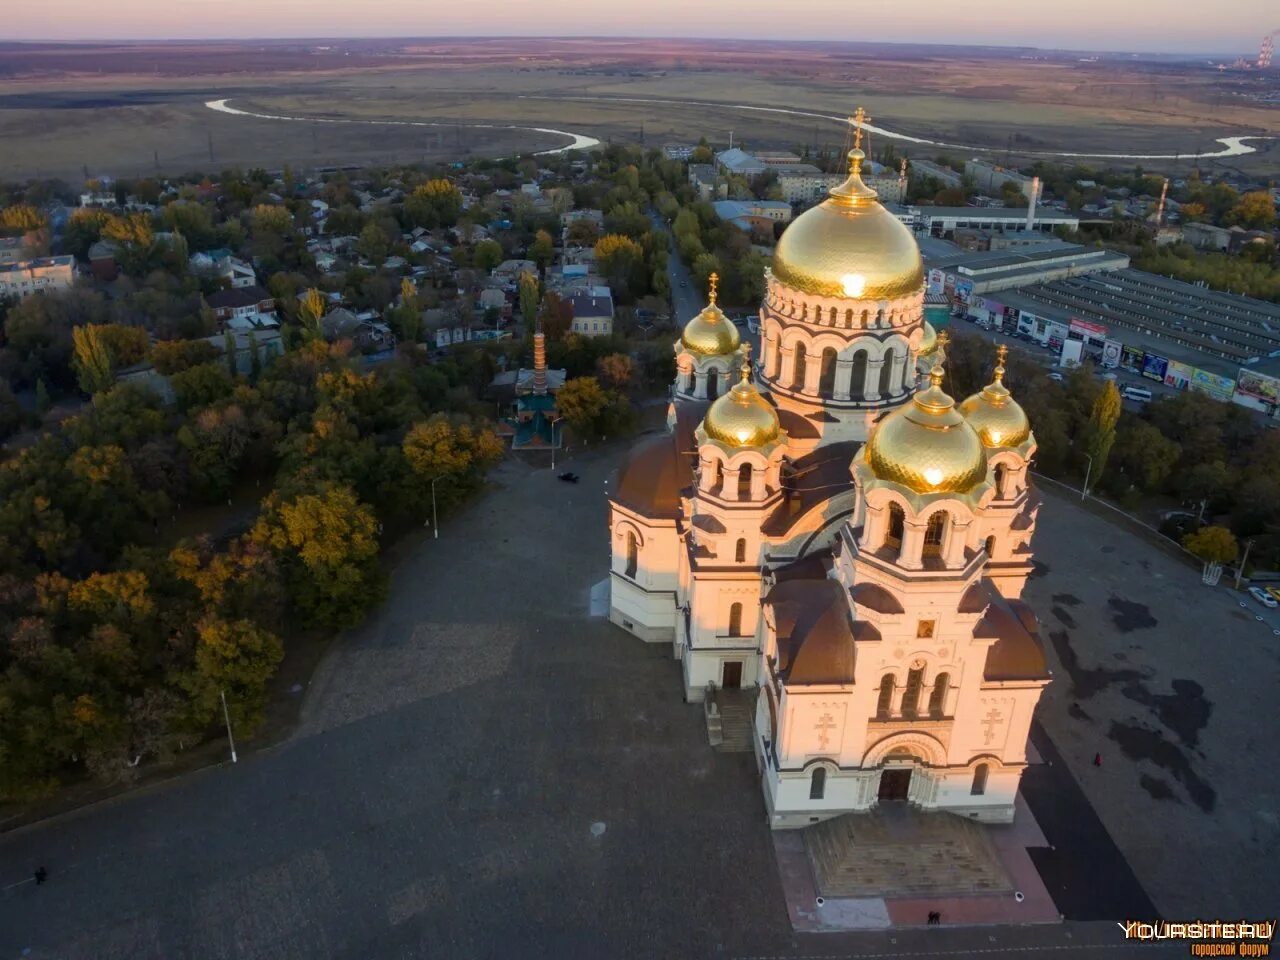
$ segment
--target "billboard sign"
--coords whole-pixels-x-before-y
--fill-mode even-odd
[[[957,300],[967,305],[972,295],[974,283],[970,278],[956,281],[955,288],[955,295]]]
[[[1083,348],[1083,341],[1077,340],[1067,340],[1063,346],[1059,362],[1062,367],[1073,367],[1078,365],[1082,362]]]
[[[1240,368],[1236,392],[1255,398],[1273,406],[1280,403],[1280,379],[1279,379],[1244,368]]]
[[[1108,328],[1100,324],[1072,317],[1070,321],[1070,333],[1078,334],[1084,339],[1104,339],[1108,332]]]
[[[1235,382],[1229,378],[1214,374],[1197,368],[1193,368],[1190,386],[1194,390],[1204,393],[1218,400],[1226,402],[1231,400],[1235,389]]]
[[[1120,361],[1120,365],[1127,370],[1137,373],[1141,373],[1143,369],[1143,362],[1145,354],[1142,350],[1125,345],[1122,348]]]
[[[937,294],[943,292],[944,286],[944,274],[942,270],[934,268],[929,271],[928,278],[928,293]]]
[[[1105,368],[1114,369],[1118,367],[1121,361],[1122,345],[1118,340],[1108,339],[1104,341],[1101,358],[1101,366]]]
[[[1069,328],[1062,323],[1050,321],[1047,325],[1048,346],[1053,350],[1057,351],[1061,350],[1068,337]]]
[[[1181,389],[1185,389],[1190,383],[1195,369],[1187,364],[1175,361],[1169,361],[1164,380],[1166,385]]]
[[[1151,353],[1146,353],[1143,358],[1142,368],[1141,372],[1144,377],[1163,383],[1170,363],[1167,359]]]

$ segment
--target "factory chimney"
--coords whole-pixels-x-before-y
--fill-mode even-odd
[[[1036,207],[1040,190],[1040,177],[1033,177],[1031,193],[1029,199],[1025,228],[1029,232],[1034,229]]]

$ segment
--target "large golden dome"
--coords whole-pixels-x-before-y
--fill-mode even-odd
[[[850,152],[851,170],[848,180],[831,190],[829,198],[797,218],[783,233],[776,246],[772,267],[773,276],[785,285],[819,296],[864,299],[891,299],[919,292],[924,282],[924,270],[919,248],[910,230],[876,201],[877,193],[862,182],[860,170],[864,155],[859,148]]]
[[[1007,348],[1001,344],[998,348],[998,360],[992,382],[962,402],[959,408],[960,412],[979,435],[984,445],[990,448],[1018,447],[1030,436],[1030,424],[1025,412],[1013,399],[1002,381],[1005,370],[1004,364]]]
[[[685,325],[681,338],[683,345],[692,352],[704,355],[725,355],[734,353],[740,347],[740,335],[735,325],[725,316],[716,303],[718,276],[713,273],[710,277],[709,303]]]
[[[750,382],[750,362],[744,361],[741,370],[741,380],[711,404],[704,418],[702,427],[708,437],[735,447],[762,446],[778,439],[780,435],[780,425],[777,413]]]
[[[876,427],[863,451],[866,461],[877,478],[903,485],[920,494],[952,492],[967,493],[986,480],[987,465],[983,444],[977,433],[956,409],[953,399],[942,390],[943,368],[937,364],[930,374],[931,386],[914,396],[912,403],[893,412]]]

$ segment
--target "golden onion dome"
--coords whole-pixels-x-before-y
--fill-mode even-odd
[[[851,170],[848,179],[830,191],[829,198],[802,214],[789,225],[777,243],[771,268],[773,276],[785,285],[817,296],[862,299],[891,299],[919,292],[924,282],[924,270],[919,248],[910,230],[876,200],[877,194],[862,181],[860,171],[864,155],[860,149],[850,151]]]
[[[712,273],[709,278],[709,301],[706,307],[687,323],[682,333],[681,343],[692,352],[704,355],[725,355],[735,353],[740,345],[740,334],[736,327],[725,315],[716,304],[718,274]]]
[[[977,433],[956,409],[953,399],[942,390],[943,368],[936,364],[930,374],[930,386],[914,396],[912,403],[893,412],[876,427],[864,450],[865,460],[877,478],[903,485],[920,494],[943,493],[967,493],[987,479],[987,464],[983,444]]]
[[[749,361],[744,359],[741,369],[741,380],[712,403],[704,418],[702,427],[707,436],[730,446],[763,446],[778,439],[780,435],[780,423],[776,411],[761,395],[750,381],[751,369]]]
[[[1002,381],[1005,370],[1004,363],[1008,348],[1001,344],[997,349],[998,359],[992,382],[962,402],[959,408],[961,414],[977,432],[985,446],[990,448],[1017,447],[1027,440],[1031,432],[1028,418],[1022,408],[1013,400],[1009,391]]]

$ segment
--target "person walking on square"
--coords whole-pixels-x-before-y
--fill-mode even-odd
[[[1093,764],[1095,767],[1099,767],[1102,765],[1101,754],[1099,753],[1095,753]]]
[[[48,872],[43,866],[39,866],[34,870],[33,879],[37,885],[42,885],[47,880]]]

